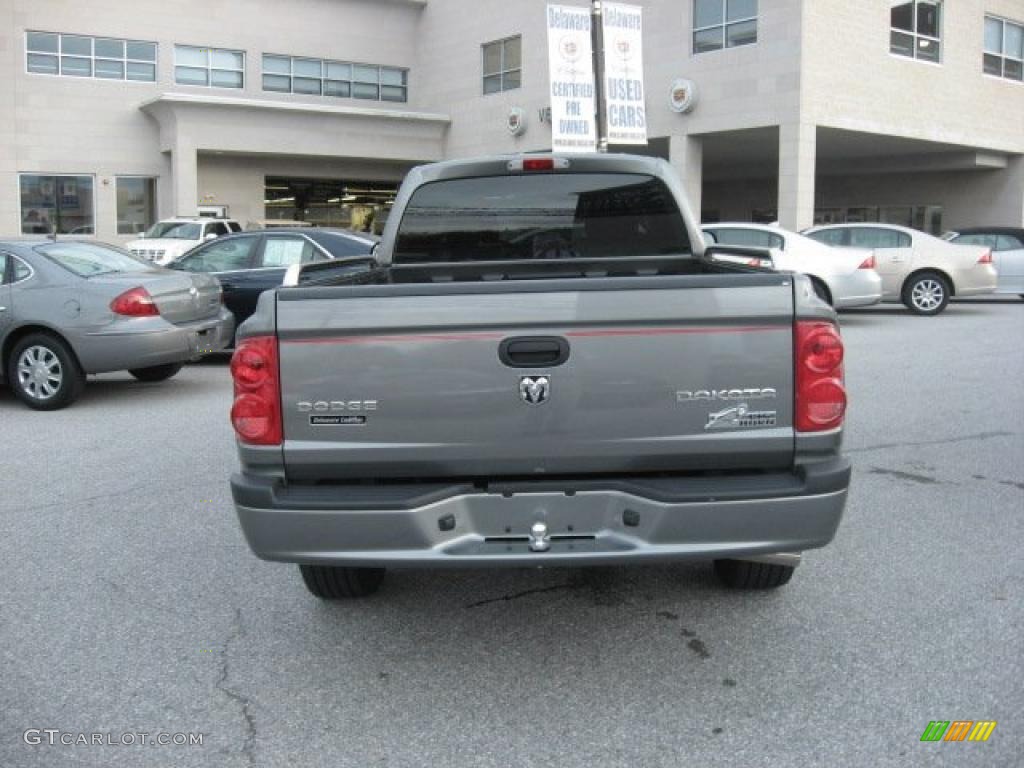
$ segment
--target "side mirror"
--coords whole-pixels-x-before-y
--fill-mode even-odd
[[[208,241],[216,238],[218,234],[211,232],[204,237],[204,241]]]
[[[704,251],[704,258],[708,260],[718,260],[753,267],[762,267],[771,269],[773,265],[771,249],[748,246],[743,246],[719,244],[713,244],[706,247]]]
[[[298,264],[288,267],[282,282],[282,287],[291,287],[302,285],[331,284],[336,281],[355,275],[372,271],[378,266],[373,259],[363,256],[357,256]]]

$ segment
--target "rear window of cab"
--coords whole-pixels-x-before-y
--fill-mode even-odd
[[[690,254],[690,244],[684,221],[672,194],[661,180],[645,174],[545,174],[454,179],[427,183],[413,192],[400,223],[394,254],[395,263],[418,264],[501,261],[593,259]]]

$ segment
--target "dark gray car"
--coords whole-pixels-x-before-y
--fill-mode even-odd
[[[160,381],[175,375],[187,360],[223,348],[232,337],[235,325],[231,313],[223,306],[220,285],[209,275],[176,272],[157,267],[114,247],[92,241],[0,240],[0,379],[6,379],[18,398],[34,409],[51,410],[67,406],[79,396],[87,374],[125,370],[141,381]]]
[[[370,252],[379,238],[375,235],[344,230],[306,227],[245,232],[220,237],[192,249],[167,265],[168,269],[213,275],[219,281],[224,292],[224,304],[233,314],[237,325],[241,325],[255,310],[259,295],[264,291],[281,285],[287,270],[290,266],[330,260],[351,263],[353,272],[368,269]]]

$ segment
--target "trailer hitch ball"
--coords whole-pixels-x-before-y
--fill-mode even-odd
[[[538,521],[531,526],[529,541],[529,547],[531,551],[538,552],[547,551],[550,547],[550,538],[546,524]]]

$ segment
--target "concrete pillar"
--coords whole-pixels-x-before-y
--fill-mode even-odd
[[[695,218],[699,219],[701,215],[702,188],[703,145],[701,137],[686,135],[671,135],[669,141],[669,160],[679,176],[686,192],[686,197]]]
[[[195,216],[198,212],[198,178],[197,155],[196,148],[183,142],[179,142],[174,145],[171,155],[171,166],[174,209],[171,214],[179,216]]]
[[[173,159],[171,151],[161,151],[160,170],[157,186],[157,220],[173,217],[175,213]]]
[[[1010,158],[1008,165],[1009,183],[1008,197],[1009,201],[1009,208],[1005,219],[1011,226],[1024,227],[1024,155],[1020,155]]]
[[[781,227],[797,232],[813,224],[815,193],[816,127],[813,123],[783,123],[779,128],[778,216]]]

